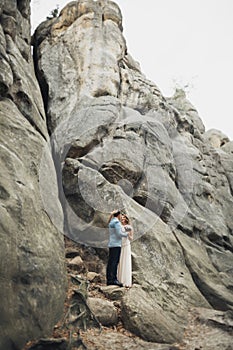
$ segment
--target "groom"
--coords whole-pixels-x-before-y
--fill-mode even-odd
[[[120,220],[121,220],[121,215],[120,211],[113,212],[113,216],[109,224],[109,241],[108,245],[109,249],[109,254],[107,268],[107,285],[116,285],[122,288],[123,284],[118,281],[117,278],[117,269],[120,257],[121,249],[121,245],[122,237],[127,237],[129,233],[126,233],[122,232]]]

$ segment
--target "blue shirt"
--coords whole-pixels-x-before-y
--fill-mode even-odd
[[[120,221],[115,217],[113,218],[112,218],[109,224],[109,238],[108,247],[121,247],[122,237],[127,237],[128,235],[128,234],[122,231],[122,229]]]

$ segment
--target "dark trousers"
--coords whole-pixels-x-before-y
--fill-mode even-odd
[[[116,279],[117,281],[117,269],[120,257],[121,249],[121,247],[110,247],[109,250],[109,254],[107,268],[107,283],[110,283],[115,281]]]

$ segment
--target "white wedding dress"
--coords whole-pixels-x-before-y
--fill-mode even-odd
[[[117,277],[119,281],[124,285],[122,286],[131,287],[132,285],[132,272],[131,251],[131,246],[130,241],[128,237],[122,237],[122,242],[120,260],[118,266],[118,270]],[[132,227],[129,225],[125,225],[122,230],[127,232],[128,231],[132,230]]]

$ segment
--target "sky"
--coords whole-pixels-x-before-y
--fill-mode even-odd
[[[188,98],[197,110],[207,130],[212,129],[217,129],[221,131],[233,140],[233,52],[233,0],[115,0],[121,10],[123,17],[123,33],[127,43],[128,51],[135,60],[139,62],[143,73],[158,86],[165,97],[173,95],[175,87],[180,87],[185,89]],[[46,17],[58,4],[60,11],[70,0],[31,0],[32,24],[33,31]]]

